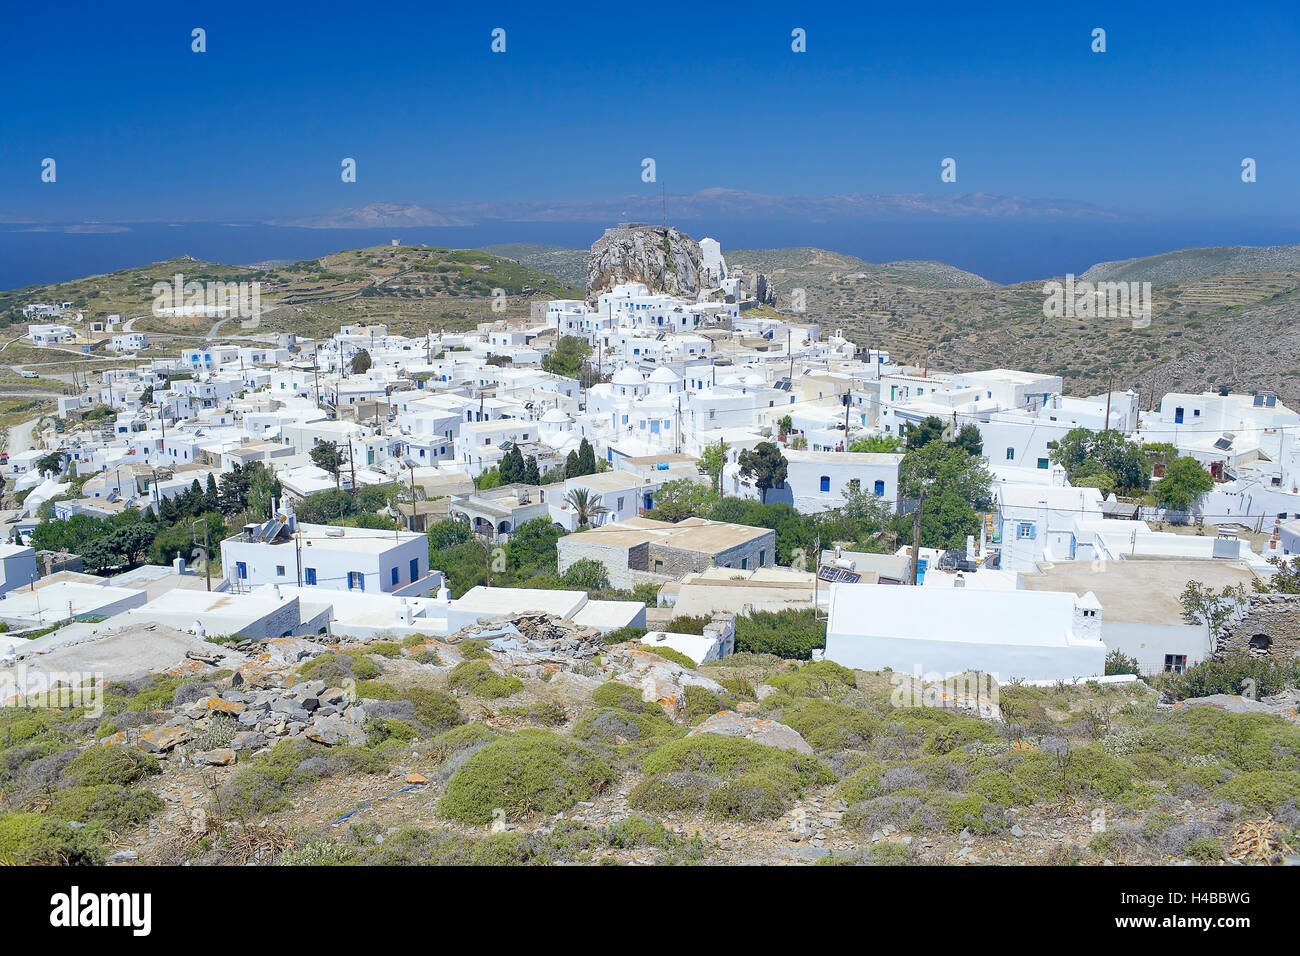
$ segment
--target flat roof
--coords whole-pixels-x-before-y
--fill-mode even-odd
[[[562,541],[577,541],[613,547],[632,547],[647,541],[669,547],[709,554],[717,554],[773,533],[771,529],[691,518],[675,524],[646,518],[636,517],[565,536]]]
[[[1178,598],[1189,581],[1197,581],[1216,590],[1241,583],[1249,589],[1256,575],[1241,562],[1218,559],[1189,560],[1175,559],[1134,560],[1101,563],[1095,571],[1090,561],[1060,562],[1050,566],[1041,566],[1039,574],[1022,574],[1020,580],[1025,589],[1033,591],[1066,591],[1081,595],[1089,591],[1095,593],[1103,608],[1103,620],[1160,624],[1185,624]]]
[[[879,637],[960,643],[1053,647],[1066,647],[1070,636],[1076,595],[1054,591],[1014,591],[965,588],[929,588],[893,585],[836,583],[831,586],[828,633],[852,637]]]

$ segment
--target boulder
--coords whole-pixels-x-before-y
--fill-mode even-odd
[[[687,735],[712,734],[730,737],[741,737],[765,745],[809,755],[813,755],[813,750],[803,737],[791,727],[770,719],[748,717],[731,710],[712,715]]]

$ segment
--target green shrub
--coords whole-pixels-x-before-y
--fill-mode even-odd
[[[782,693],[769,695],[764,702],[763,712],[798,731],[815,751],[836,751],[848,749],[866,749],[884,730],[884,721],[873,712],[821,699],[794,698]]]
[[[51,815],[62,819],[84,823],[99,821],[109,826],[131,826],[145,822],[165,806],[164,801],[152,792],[140,789],[128,789],[120,786],[101,784],[89,786],[76,787],[56,792],[48,811]]]
[[[605,708],[586,715],[574,728],[573,737],[578,740],[596,742],[609,747],[614,747],[632,744],[638,746],[655,745],[663,740],[683,735],[686,731],[664,717],[661,710],[658,714],[650,712],[635,712],[610,708]]]
[[[955,800],[948,808],[947,827],[951,832],[959,832],[964,829],[977,834],[989,834],[1001,829],[1001,811],[980,794],[969,794]]]
[[[96,827],[73,828],[68,822],[51,816],[34,813],[0,814],[0,863],[11,865],[98,865],[104,860],[101,845],[102,831]]]
[[[402,648],[400,644],[393,642],[380,642],[366,647],[365,652],[387,658],[393,658],[401,656]]]
[[[750,770],[766,768],[778,768],[790,774],[800,786],[833,783],[836,777],[824,764],[812,757],[760,744],[746,739],[709,734],[699,734],[667,743],[648,755],[643,762],[643,768],[647,774],[689,771],[723,777],[735,777]]]
[[[562,706],[550,701],[541,701],[525,707],[505,708],[501,713],[523,719],[544,726],[558,726],[564,724],[569,717]]]
[[[1239,806],[1248,812],[1275,811],[1290,800],[1300,800],[1300,771],[1253,771],[1240,774],[1218,787],[1214,794],[1221,799]]]
[[[729,781],[709,794],[706,805],[708,812],[713,816],[744,821],[756,821],[780,817],[785,811],[787,794],[783,781],[761,773],[747,773],[735,780]]]
[[[626,626],[607,632],[603,637],[603,642],[607,645],[614,645],[631,641],[638,641],[647,633],[646,628]]]
[[[297,671],[297,676],[301,681],[321,680],[331,687],[341,686],[343,681],[352,678],[351,659],[339,659],[332,653],[327,652],[319,655],[302,664]]]
[[[615,771],[593,752],[552,732],[538,729],[527,729],[493,741],[467,758],[452,777],[439,804],[439,813],[465,823],[487,823],[493,819],[493,810],[500,808],[510,818],[518,819],[533,813],[557,813],[600,793],[618,777]]]
[[[649,652],[689,669],[696,669],[697,665],[695,661],[686,655],[666,646],[646,644],[639,644],[637,649]]]
[[[828,696],[837,699],[843,697],[846,692],[855,687],[854,671],[830,661],[821,661],[807,664],[797,668],[779,673],[768,678],[767,683],[793,697],[808,697],[817,698]]]
[[[415,718],[436,732],[445,730],[463,723],[465,718],[456,701],[451,695],[445,692],[422,687],[413,686],[401,690],[401,698],[413,701]]]
[[[686,722],[693,725],[719,712],[733,709],[736,702],[720,697],[703,686],[689,685],[684,688],[684,696],[682,716]]]
[[[482,723],[467,723],[447,731],[433,738],[429,743],[430,755],[436,757],[441,764],[452,756],[471,747],[487,743],[497,738],[497,733]]]
[[[643,701],[641,689],[616,681],[609,681],[594,689],[592,696],[593,702],[600,707],[620,709],[633,713],[648,713],[659,715],[664,713],[663,709],[656,701]]]
[[[308,841],[304,846],[284,852],[275,863],[280,866],[330,866],[347,865],[355,860],[355,849],[325,838]]]
[[[353,650],[345,652],[344,656],[350,660],[350,667],[353,678],[360,681],[372,680],[380,676],[383,671],[367,656],[367,652],[363,650]]]
[[[698,810],[705,807],[714,784],[705,777],[687,772],[680,772],[645,778],[630,791],[628,801],[630,807],[658,814]]]
[[[1221,842],[1218,838],[1206,836],[1189,841],[1183,849],[1183,854],[1188,858],[1207,863],[1226,859],[1226,854]]]
[[[146,775],[159,773],[160,769],[156,760],[142,751],[112,746],[92,746],[81,753],[68,764],[63,773],[63,778],[69,786],[78,787],[101,785],[123,785],[131,783]]]
[[[718,683],[722,686],[735,698],[748,701],[757,701],[757,696],[751,683],[742,677],[738,676],[732,676],[718,679]]]
[[[482,638],[473,638],[459,641],[455,644],[455,648],[461,655],[464,661],[482,660],[491,658],[491,654],[487,647],[488,641]]]
[[[813,650],[824,648],[826,644],[826,622],[818,621],[813,610],[797,610],[787,609],[774,612],[756,612],[748,616],[738,617],[736,622],[735,649],[738,653],[771,654],[784,659],[810,660]]]
[[[815,758],[763,745],[745,739],[701,734],[665,743],[643,760],[643,768],[650,777],[687,773],[712,781],[706,806],[711,814],[734,819],[755,820],[777,816],[807,786],[834,782],[835,775]],[[641,800],[662,795],[643,783]]]
[[[880,783],[885,767],[876,761],[871,761],[840,781],[838,792],[842,799],[848,804],[858,803],[881,795]]]
[[[712,622],[711,616],[677,616],[672,618],[665,631],[675,633],[703,635],[705,627]]]
[[[463,692],[487,698],[500,698],[507,697],[522,689],[523,683],[518,677],[497,674],[485,661],[474,660],[460,662],[451,672],[448,677],[449,686]]]
[[[1219,658],[1211,658],[1190,667],[1182,674],[1173,672],[1157,675],[1156,686],[1175,700],[1221,694],[1241,695],[1250,681],[1255,697],[1276,694],[1290,687],[1300,686],[1300,660],[1259,659],[1247,652],[1236,651]]]

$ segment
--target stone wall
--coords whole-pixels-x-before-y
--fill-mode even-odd
[[[1234,627],[1229,636],[1221,641],[1217,654],[1223,655],[1243,650],[1256,656],[1286,659],[1300,656],[1300,595],[1288,594],[1254,594],[1249,597],[1250,606],[1248,611]]]

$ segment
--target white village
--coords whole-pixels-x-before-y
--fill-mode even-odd
[[[127,667],[174,667],[168,655],[211,639],[453,637],[468,628],[496,628],[503,643],[520,638],[510,621],[537,612],[604,634],[629,632],[702,663],[735,651],[737,625],[756,613],[803,612],[825,625],[814,659],[938,680],[974,670],[1008,683],[1134,679],[1136,673],[1181,672],[1237,641],[1263,654],[1297,639],[1295,624],[1269,634],[1249,583],[1268,580],[1300,545],[1300,416],[1267,393],[1065,395],[1061,377],[1005,368],[948,371],[900,365],[884,352],[772,307],[767,277],[730,270],[718,241],[703,238],[693,295],[657,291],[617,270],[585,300],[534,301],[529,318],[482,322],[474,331],[402,337],[381,324],[345,326],[319,339],[254,331],[185,348],[176,359],[130,360],[148,338],[107,317],[121,361],[58,400],[58,424],[11,441],[2,475],[22,504],[4,514],[0,652],[10,668],[94,663],[101,642]],[[545,587],[513,586],[506,565],[512,541],[546,528],[558,578]],[[785,515],[808,519],[875,516],[870,541],[824,533],[786,540]],[[1227,617],[1190,613],[1178,595],[1189,581],[1236,595]],[[1135,458],[1150,464],[1155,505],[1122,495],[1113,474]],[[441,563],[447,544],[479,546],[482,582],[466,586]],[[152,528],[152,546],[80,538],[76,528],[116,524],[124,540],[140,515]],[[204,514],[254,511],[258,520],[214,535]],[[31,318],[71,322],[70,305],[31,304]],[[30,324],[33,344],[72,335],[69,325]],[[934,441],[932,466],[905,464],[926,434]],[[677,617],[708,619],[702,634],[673,631]],[[1131,673],[1107,676],[1108,655],[1137,662]],[[163,646],[150,634],[160,627],[192,639]]]

